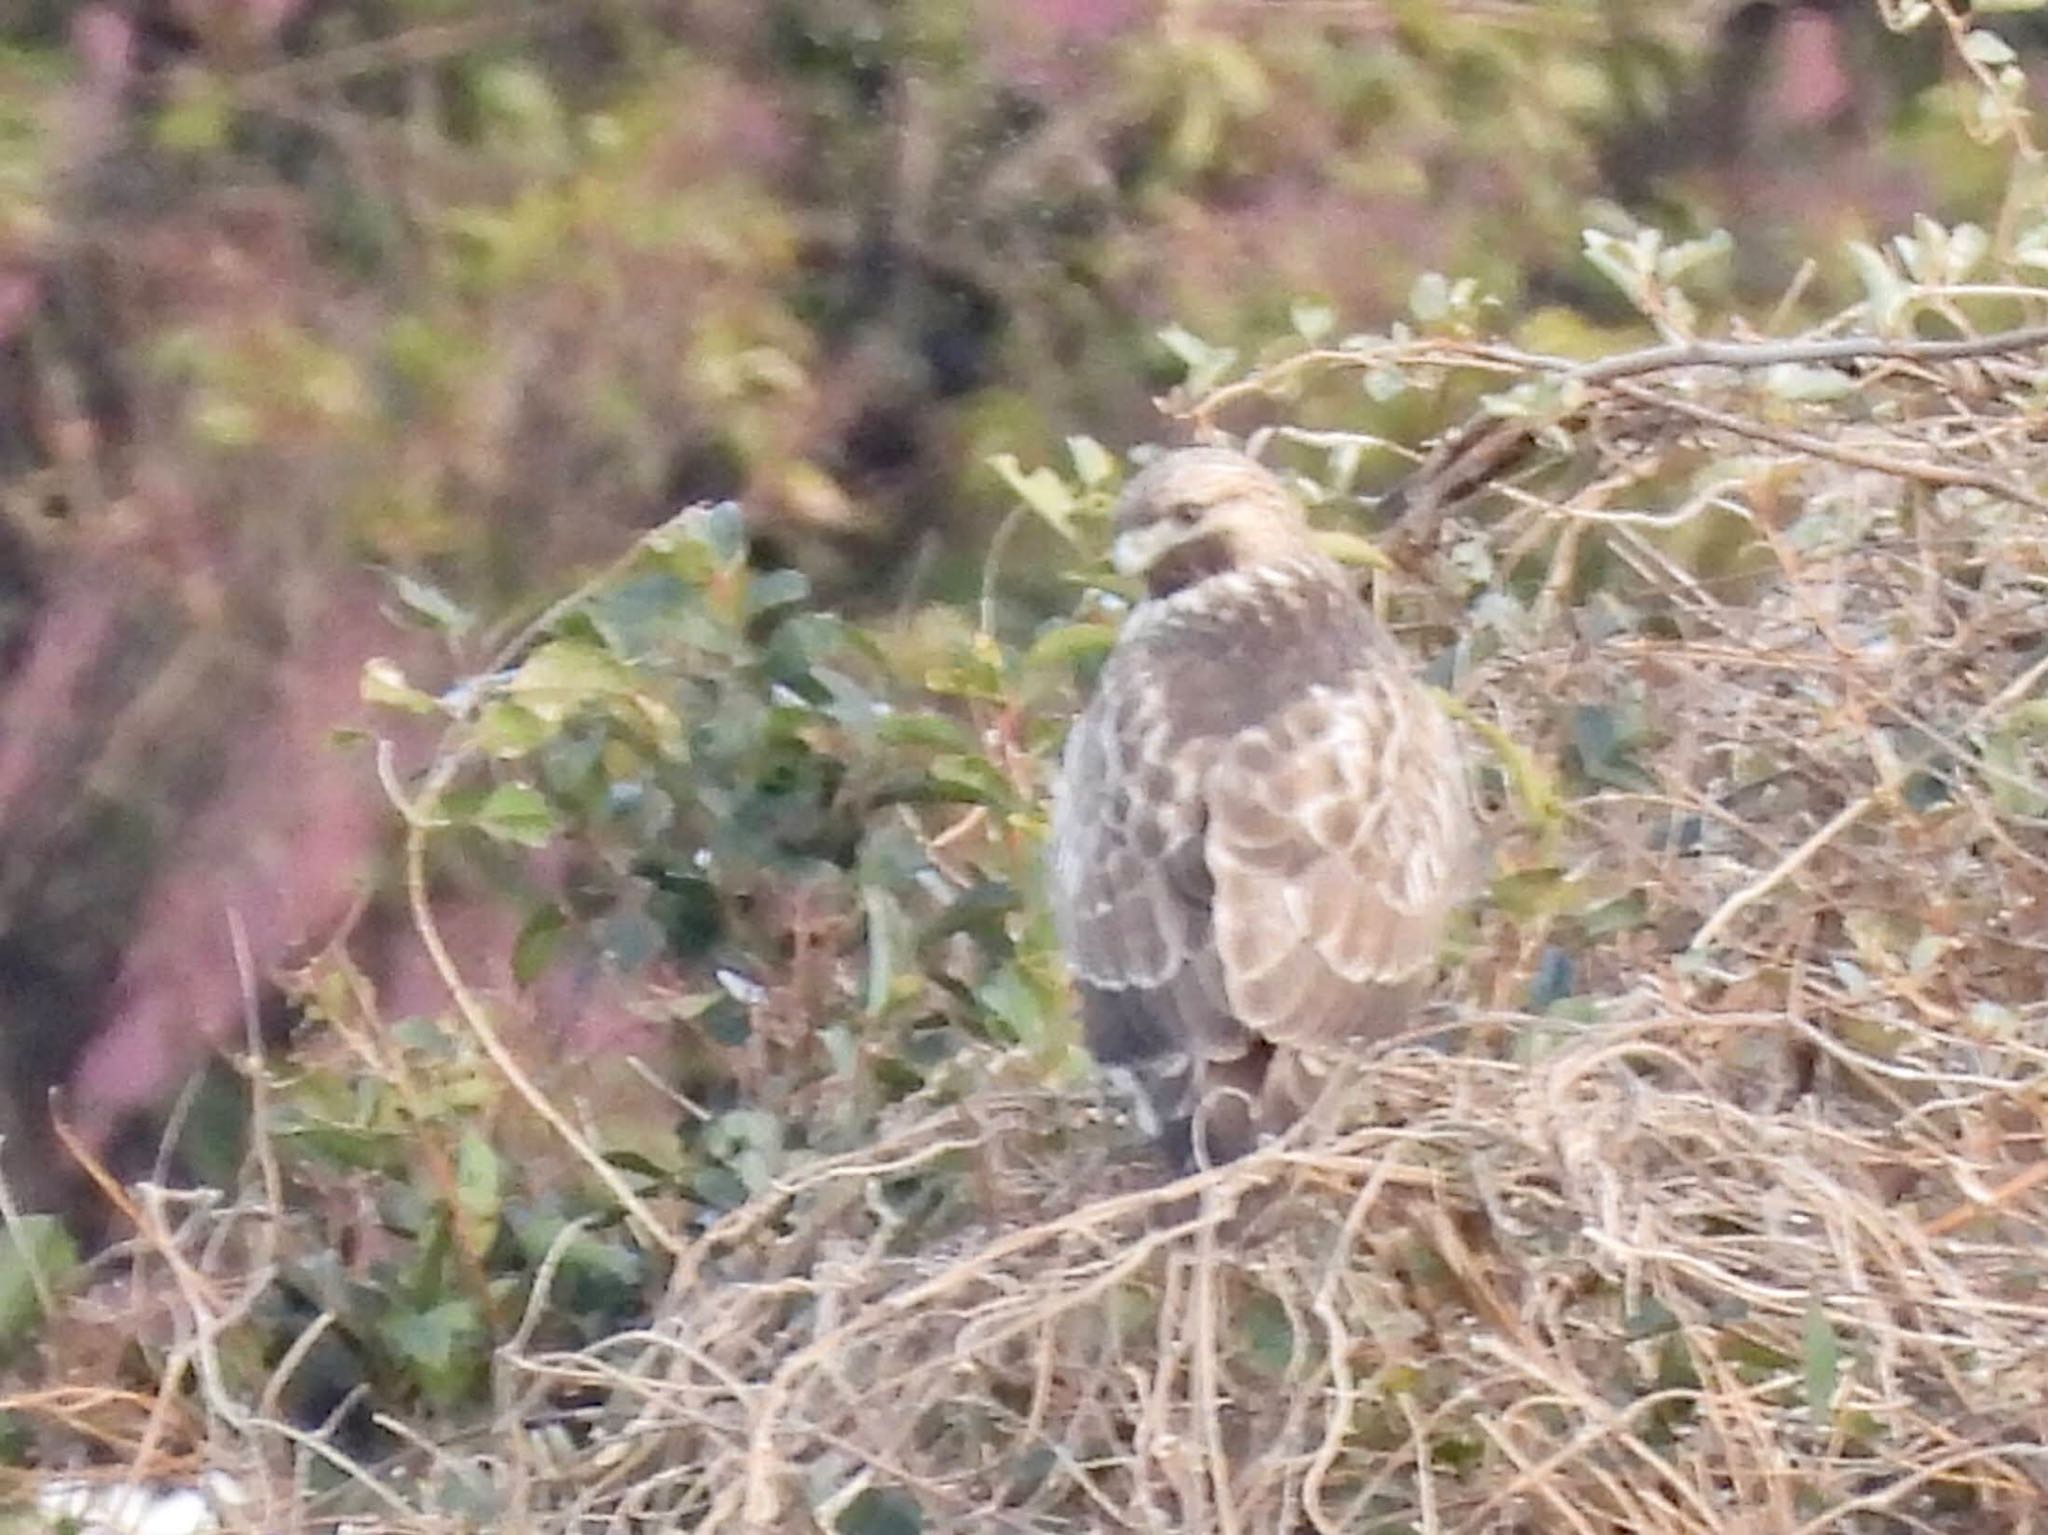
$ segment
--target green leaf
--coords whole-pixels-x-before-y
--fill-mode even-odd
[[[1702,266],[1726,256],[1734,247],[1733,237],[1726,229],[1716,228],[1705,236],[1680,242],[1662,250],[1654,263],[1656,274],[1662,281],[1671,282]]]
[[[233,124],[234,103],[226,84],[219,76],[200,70],[184,70],[176,75],[171,101],[156,115],[154,130],[159,147],[173,153],[197,155],[217,151],[225,145]]]
[[[1246,1305],[1243,1317],[1243,1333],[1251,1359],[1261,1369],[1273,1375],[1283,1375],[1295,1358],[1296,1338],[1286,1307],[1272,1294],[1261,1291],[1252,1296]]]
[[[1578,887],[1562,869],[1554,866],[1539,866],[1506,873],[1493,882],[1490,894],[1492,903],[1513,918],[1524,922],[1570,910],[1577,903]]]
[[[1319,344],[1333,331],[1336,320],[1336,313],[1329,305],[1305,300],[1297,300],[1290,306],[1290,320],[1297,334],[1311,345]]]
[[[2029,769],[2032,753],[2024,749],[2020,734],[2007,729],[1987,733],[1983,746],[1983,762],[1990,771],[1986,775],[1994,806],[2002,813],[2010,816],[2032,818],[2048,814],[2048,789]]]
[[[660,925],[642,911],[623,909],[614,911],[591,925],[590,932],[609,963],[620,972],[630,973],[645,967],[662,949],[665,935]]]
[[[1653,1294],[1646,1297],[1640,1310],[1625,1316],[1623,1324],[1623,1335],[1629,1342],[1638,1342],[1675,1332],[1679,1325],[1679,1319],[1658,1297]]]
[[[1482,1463],[1485,1457],[1484,1442],[1475,1435],[1453,1433],[1438,1435],[1431,1443],[1431,1459],[1433,1464],[1453,1473],[1461,1475],[1471,1472]]]
[[[1628,701],[1612,705],[1584,705],[1574,708],[1568,737],[1580,771],[1588,781],[1628,789],[1644,789],[1655,782],[1632,754],[1647,734],[1638,713]]]
[[[670,1186],[675,1182],[676,1170],[662,1166],[643,1152],[631,1149],[615,1148],[603,1152],[603,1161],[632,1176],[630,1182],[642,1193]]]
[[[193,428],[206,444],[223,449],[247,448],[260,441],[263,435],[263,424],[257,413],[246,404],[209,390],[195,397],[191,412]]]
[[[530,138],[560,131],[561,107],[545,75],[532,65],[518,62],[503,62],[486,65],[476,73],[476,93],[479,105],[500,125]]]
[[[503,1170],[497,1152],[479,1132],[473,1128],[464,1133],[457,1151],[455,1201],[472,1231],[479,1251],[487,1251],[494,1241],[502,1206]]]
[[[492,700],[479,714],[469,735],[476,749],[493,758],[503,760],[525,756],[541,747],[556,733],[556,726],[523,706],[503,700]]]
[[[1411,286],[1408,307],[1415,318],[1425,323],[1434,323],[1447,317],[1451,309],[1451,285],[1442,273],[1426,270],[1417,276]]]
[[[523,987],[531,985],[547,968],[569,928],[568,918],[560,908],[550,903],[537,908],[523,926],[514,943],[511,964],[515,983]]]
[[[754,1109],[736,1109],[719,1116],[707,1127],[704,1144],[711,1155],[735,1175],[749,1192],[759,1194],[772,1183],[785,1141],[783,1123],[770,1113]]]
[[[1639,257],[1639,246],[1599,229],[1588,229],[1583,232],[1583,252],[1588,262],[1603,274],[1632,302],[1640,306],[1645,295],[1645,280]]]
[[[734,501],[723,501],[689,508],[673,522],[674,529],[705,547],[719,564],[734,564],[745,558],[748,536],[743,509]]]
[[[325,1123],[298,1115],[283,1115],[280,1120],[280,1134],[286,1136],[311,1159],[324,1161],[336,1167],[373,1171],[390,1171],[401,1165],[402,1138],[394,1131],[370,1129],[339,1123]]]
[[[950,717],[932,712],[888,714],[877,723],[876,734],[878,740],[889,745],[919,747],[960,753],[973,750],[973,738],[966,728]]]
[[[2011,44],[1998,34],[1987,29],[1977,28],[1967,33],[1961,42],[1961,51],[1967,59],[1992,69],[2016,63],[2017,55]]]
[[[1233,348],[1213,346],[1179,325],[1170,325],[1156,333],[1158,338],[1188,369],[1184,387],[1193,394],[1207,393],[1236,362],[1237,354]]]
[[[386,1318],[379,1330],[390,1350],[414,1367],[424,1388],[444,1401],[453,1394],[459,1368],[473,1360],[484,1340],[484,1330],[474,1303],[467,1299],[452,1299],[420,1311],[401,1311]]]
[[[1045,999],[1015,965],[1005,965],[974,991],[976,999],[988,1013],[1007,1029],[1011,1037],[1028,1049],[1037,1050],[1049,1039],[1048,1016]]]
[[[751,1014],[746,1004],[726,993],[720,992],[713,996],[702,1012],[700,1021],[705,1031],[714,1042],[729,1048],[737,1048],[748,1043],[752,1036]]]
[[[1107,653],[1115,644],[1117,629],[1112,625],[1088,622],[1060,624],[1037,636],[1022,659],[1025,670],[1055,668],[1070,672],[1077,661],[1092,661]]]
[[[871,884],[862,886],[861,897],[866,919],[866,932],[869,957],[864,1012],[871,1018],[879,1017],[886,1011],[892,998],[893,987],[909,924],[901,905],[889,892]]]
[[[1872,327],[1877,330],[1888,332],[1895,328],[1908,297],[1908,290],[1884,256],[1874,247],[1863,241],[1850,241],[1846,249],[1864,290],[1866,306]]]
[[[1409,389],[1409,381],[1406,375],[1398,368],[1389,364],[1378,364],[1365,371],[1362,380],[1362,388],[1370,400],[1383,404],[1398,398]]]
[[[413,714],[428,715],[440,713],[441,707],[434,698],[411,685],[396,663],[384,657],[375,657],[364,663],[360,685],[361,696],[366,703],[397,708]]]
[[[531,786],[514,783],[497,786],[484,799],[473,814],[472,821],[477,828],[495,839],[533,848],[544,846],[556,833],[560,822],[545,798]]]
[[[1531,1010],[1547,1017],[1556,1016],[1570,1004],[1585,1000],[1575,997],[1576,969],[1571,954],[1560,945],[1547,943],[1542,948],[1529,986],[1525,1005]],[[1564,1011],[1566,1021],[1590,1022],[1585,1008],[1579,1008],[1577,1018]],[[1568,880],[1560,888],[1569,893],[1573,889]]]
[[[986,758],[970,755],[948,754],[933,759],[928,771],[931,782],[948,799],[994,807],[1009,807],[1017,796],[1014,787],[995,765]]]
[[[401,573],[393,576],[393,590],[405,607],[423,619],[431,626],[457,636],[467,631],[476,622],[473,615],[438,588],[422,580]]]
[[[2001,724],[2001,732],[2021,740],[2038,740],[2048,735],[2048,699],[2036,698],[2019,703],[2004,714]]]
[[[1115,457],[1095,439],[1085,435],[1070,435],[1064,440],[1078,479],[1084,488],[1093,489],[1107,482],[1116,472]]]
[[[1341,565],[1392,572],[1396,568],[1392,560],[1370,539],[1343,530],[1319,529],[1313,531],[1312,538],[1318,550]]]
[[[690,1191],[696,1200],[714,1210],[733,1210],[746,1202],[748,1193],[745,1183],[728,1168],[722,1165],[706,1165],[695,1170],[689,1180]]]
[[[1577,408],[1581,401],[1579,381],[1548,375],[1518,383],[1505,390],[1492,392],[1482,397],[1480,404],[1489,414],[1512,419],[1558,419]]]
[[[1564,811],[1564,795],[1555,775],[1499,725],[1470,711],[1461,701],[1440,693],[1439,697],[1455,717],[1463,720],[1492,747],[1525,821],[1537,829],[1548,843],[1561,828]]]
[[[27,1215],[11,1222],[0,1236],[0,1354],[6,1353],[27,1336],[43,1319],[42,1296],[59,1294],[78,1269],[80,1260],[75,1242],[55,1216]]]
[[[1025,472],[1015,455],[1004,453],[990,456],[987,462],[1026,506],[1070,542],[1078,542],[1072,520],[1077,503],[1074,494],[1057,473],[1044,466]]]
[[[1005,702],[1006,684],[1001,665],[978,656],[962,657],[954,664],[933,667],[926,673],[925,684],[932,692],[947,696],[961,697],[994,703]]]
[[[838,1535],[920,1535],[924,1527],[920,1506],[907,1490],[869,1487],[855,1496],[839,1514],[834,1523]]]
[[[598,596],[584,610],[592,626],[616,656],[627,661],[640,661],[657,655],[680,640],[684,616],[697,614],[698,592],[671,569],[653,569],[633,576]]]
[[[809,596],[811,589],[809,579],[800,571],[790,567],[761,572],[748,585],[746,606],[749,615],[757,615],[775,608],[801,602]]]
[[[1764,385],[1769,392],[1781,399],[1798,402],[1826,402],[1840,399],[1855,391],[1856,383],[1848,374],[1833,368],[1793,363],[1780,363],[1769,368],[1764,375]]]
[[[1957,283],[1967,279],[1990,251],[1990,235],[1980,226],[1966,221],[1947,228],[1922,213],[1915,217],[1915,236],[1896,236],[1894,242],[1914,277],[1925,282],[1941,284]]]
[[[1806,1400],[1811,1414],[1818,1420],[1824,1421],[1832,1417],[1833,1403],[1839,1383],[1840,1361],[1840,1339],[1819,1295],[1814,1293],[1808,1300],[1802,1332]]]
[[[588,641],[563,639],[548,642],[530,654],[506,683],[508,696],[540,718],[555,723],[593,701],[634,695],[637,685],[635,675],[619,659]]]
[[[1649,903],[1644,891],[1638,890],[1600,903],[1586,910],[1579,919],[1581,931],[1589,938],[1600,938],[1642,927],[1649,921]]]

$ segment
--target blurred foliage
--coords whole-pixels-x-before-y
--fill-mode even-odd
[[[1178,361],[1154,336],[1171,322],[1221,347],[1259,345],[1298,311],[1383,320],[1404,307],[1420,274],[1455,270],[1492,296],[1493,311],[1563,346],[1597,350],[1622,314],[1573,253],[1587,216],[1615,224],[1613,157],[1700,130],[1693,97],[1713,86],[1701,5],[1382,6],[1334,16],[1319,7],[970,6],[835,1],[695,11],[568,6],[529,16],[438,4],[420,15],[336,5],[291,9],[269,49],[237,36],[230,5],[185,17],[182,46],[131,22],[128,73],[67,70],[55,36],[12,57],[22,131],[0,137],[0,167],[20,193],[0,250],[61,294],[79,314],[128,289],[106,320],[46,320],[44,386],[105,371],[101,390],[48,404],[131,456],[157,439],[181,479],[258,504],[204,469],[301,474],[295,495],[265,515],[402,569],[432,567],[493,602],[530,590],[539,550],[588,556],[603,525],[647,525],[694,496],[737,494],[773,551],[844,588],[873,584],[872,549],[912,550],[935,529],[941,593],[972,588],[972,535],[1002,504],[979,464],[992,451],[1045,457],[1069,431],[1141,435],[1145,385],[1172,381]],[[1870,141],[1912,207],[1944,217],[1953,198],[1980,204],[1997,161],[1969,151],[1958,112],[1930,109],[1925,67],[1891,66],[1858,83],[1898,130]],[[1656,180],[1660,224],[1703,231],[1741,216],[1740,193],[1676,174]],[[75,493],[80,448],[46,437],[22,495]],[[47,269],[80,241],[116,265],[105,277]],[[1767,77],[1718,110],[1773,124]],[[1828,162],[1794,142],[1746,174]],[[1769,301],[1791,265],[1750,275],[1745,301]],[[99,463],[99,490],[118,494],[137,464]],[[174,207],[151,213],[138,188],[177,189]],[[1823,306],[1844,291],[1825,277],[1805,295]]]

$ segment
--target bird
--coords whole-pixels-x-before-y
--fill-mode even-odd
[[[1431,981],[1450,914],[1477,889],[1478,825],[1459,741],[1447,713],[1339,565],[1319,551],[1301,501],[1265,466],[1233,448],[1199,447],[1167,451],[1130,478],[1112,512],[1113,565],[1143,586],[1067,739],[1054,787],[1047,861],[1050,914],[1081,1004],[1084,1038],[1099,1064],[1129,1071],[1143,1086],[1165,1158],[1181,1173],[1236,1160],[1313,1108],[1335,1066],[1402,1030]]]

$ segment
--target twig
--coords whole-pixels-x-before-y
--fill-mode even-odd
[[[1903,479],[1956,488],[1973,488],[2048,514],[2048,499],[1977,468],[1898,459],[1808,434],[1774,427],[1728,412],[1652,391],[1623,381],[1610,387],[1642,405],[1683,416],[1703,425],[1805,454]]]
[[[1730,894],[1694,935],[1687,948],[1690,954],[1704,953],[1740,912],[1768,895],[1805,866],[1830,843],[1843,834],[1886,799],[1889,790],[1883,788],[1870,790],[1844,807],[1758,879]]]
[[[1994,1214],[2028,1191],[2048,1181],[2048,1161],[2034,1163],[2003,1181],[1982,1200],[1972,1200],[1956,1206],[1922,1224],[1921,1231],[1928,1237],[1944,1236],[1977,1219]]]
[[[1744,342],[1704,340],[1654,346],[1588,363],[1573,364],[1554,357],[1489,347],[1488,356],[1556,373],[1593,387],[1688,367],[1718,367],[1745,371],[1787,365],[1819,365],[1876,361],[1944,362],[1974,359],[2048,347],[2048,323],[1989,333],[1983,336],[1942,339],[1897,339],[1871,335],[1855,335],[1818,340]],[[2038,295],[2048,303],[2048,287]]]
[[[1800,451],[1931,483],[1970,486],[2046,511],[2048,501],[1980,470],[1936,465],[1914,465],[1841,447],[1804,434],[1784,432],[1658,393],[1629,389],[1630,381],[1696,367],[1749,371],[1789,365],[1827,365],[1892,361],[1931,364],[1986,358],[2048,347],[2048,323],[1950,339],[1900,339],[1866,334],[1761,342],[1703,340],[1656,345],[1588,362],[1497,345],[1424,340],[1305,351],[1214,389],[1186,413],[1199,428],[1238,399],[1266,394],[1299,374],[1323,367],[1356,369],[1390,365],[1466,367],[1555,377],[1568,389],[1615,392],[1642,404],[1691,415],[1702,422]],[[1419,468],[1388,496],[1382,508],[1395,516],[1409,546],[1425,542],[1447,508],[1519,466],[1536,449],[1541,422],[1502,417],[1483,408],[1444,434]]]
[[[680,1261],[689,1247],[648,1208],[617,1167],[602,1156],[537,1085],[502,1040],[483,1005],[469,987],[444,940],[434,916],[426,879],[426,837],[432,821],[401,795],[393,801],[406,819],[405,884],[415,929],[465,1025],[500,1074],[537,1117],[551,1129],[601,1183],[650,1240]],[[388,749],[379,749],[388,793],[396,793],[395,774],[390,770]]]
[[[1217,1528],[1225,1535],[1236,1535],[1240,1528],[1231,1464],[1224,1438],[1222,1395],[1219,1383],[1219,1311],[1222,1303],[1218,1282],[1217,1221],[1204,1221],[1196,1235],[1193,1294],[1194,1324],[1191,1373],[1204,1452],[1203,1459]],[[1221,1199],[1221,1191],[1212,1190],[1205,1199]]]

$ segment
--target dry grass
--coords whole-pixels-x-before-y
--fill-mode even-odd
[[[2028,1138],[1997,1133],[2040,1095],[2041,1050],[1922,1031],[1885,1057],[1780,1014],[1712,1014],[1648,989],[1526,1064],[1410,1049],[1378,1062],[1350,1096],[1352,1125],[1162,1189],[1109,1151],[1122,1137],[1086,1102],[992,1089],[915,1122],[863,1154],[817,1165],[700,1238],[648,1326],[576,1352],[501,1351],[498,1421],[488,1434],[402,1456],[403,1471],[351,1467],[342,1499],[305,1497],[306,1476],[339,1451],[218,1390],[211,1339],[264,1274],[242,1270],[210,1218],[164,1234],[143,1271],[176,1295],[180,1355],[192,1364],[194,1463],[239,1476],[253,1500],[230,1524],[269,1531],[324,1526],[345,1505],[357,1530],[465,1528],[481,1510],[518,1530],[826,1528],[867,1489],[898,1489],[939,1529],[1782,1531],[2024,1528],[2047,1491],[2041,1193]],[[1822,1049],[1831,1083],[1784,1106],[1743,1107],[1727,1061],[1743,1033]],[[920,1220],[888,1195],[934,1173],[956,1203]],[[203,1284],[187,1265],[211,1255],[227,1270]]]
[[[2004,1526],[2048,1487],[2039,1435],[2043,1307],[2034,1282],[2041,1203],[1991,1192],[2007,1172],[1877,1108],[1744,1110],[1716,1086],[1726,1022],[1648,999],[1528,1066],[1409,1051],[1379,1064],[1362,1093],[1371,1123],[1168,1189],[1115,1193],[1092,1131],[1055,1102],[994,1096],[914,1127],[870,1157],[818,1169],[769,1208],[746,1211],[708,1241],[700,1276],[648,1331],[582,1354],[522,1360],[510,1375],[532,1385],[596,1387],[606,1398],[594,1456],[524,1460],[513,1484],[550,1515],[721,1528],[791,1528],[793,1502],[882,1482],[912,1490],[936,1528],[1210,1530],[1792,1530]],[[1010,1216],[907,1251],[869,1197],[878,1180],[925,1160],[975,1160]],[[1910,1075],[1958,1113],[2039,1067],[2011,1059]],[[1927,1211],[1977,1207],[1983,1215],[1937,1238]]]

